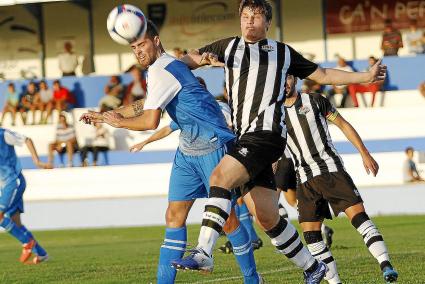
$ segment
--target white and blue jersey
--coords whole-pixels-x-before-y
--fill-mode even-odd
[[[185,64],[171,56],[164,53],[148,68],[147,87],[147,98],[144,105],[144,110],[157,109],[166,110],[174,122],[169,126],[174,130],[181,129],[178,149],[176,153],[170,178],[169,195],[169,201],[175,201],[191,200],[197,198],[208,197],[209,183],[209,178],[212,172],[226,152],[226,144],[234,142],[235,136],[227,126],[223,113],[212,95],[203,87]]]
[[[14,146],[20,146],[25,143],[26,137],[22,135],[0,127],[0,212],[4,212],[7,215],[12,215],[18,210],[23,213],[23,205],[22,196],[25,189],[25,179],[21,173],[22,169],[21,165],[15,151]]]

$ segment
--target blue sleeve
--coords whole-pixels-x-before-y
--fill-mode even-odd
[[[176,123],[173,121],[172,121],[169,126],[172,130],[172,131],[176,131],[177,130],[181,128],[176,124],[178,123]]]

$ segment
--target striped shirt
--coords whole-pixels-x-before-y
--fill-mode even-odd
[[[338,116],[338,112],[327,99],[319,94],[304,94],[299,94],[295,102],[292,106],[285,106],[285,118],[288,132],[287,141],[287,145],[294,159],[295,167],[297,171],[297,177],[300,183],[304,183],[314,177],[325,173],[336,172],[344,169],[343,162],[336,150],[332,142],[328,127],[327,120],[332,121]]]
[[[58,125],[56,131],[56,141],[59,142],[66,142],[75,138],[76,138],[74,128],[71,126],[67,126],[66,129],[63,125],[59,124]]]
[[[302,78],[307,77],[317,69],[317,65],[305,59],[297,52],[286,44],[269,39],[264,39],[254,43],[245,42],[243,38],[237,37],[233,37],[217,41],[198,50],[201,54],[207,51],[216,54],[221,62],[225,62],[225,70],[226,88],[229,95],[229,104],[232,110],[231,115],[234,130],[238,137],[250,132],[267,131],[286,137],[286,128],[283,122],[283,111],[282,106],[285,99],[285,92],[284,83],[288,72],[293,75]]]

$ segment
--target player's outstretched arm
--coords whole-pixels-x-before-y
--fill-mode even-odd
[[[126,118],[137,116],[143,113],[143,108],[144,104],[143,100],[138,100],[136,101],[130,105],[121,107],[104,113],[93,111],[89,111],[81,115],[79,120],[82,121],[87,124],[102,123],[104,122],[104,114],[108,113],[112,115],[120,116]]]
[[[39,168],[47,169],[51,169],[53,168],[51,164],[44,163],[40,161],[38,154],[34,146],[32,139],[28,138],[26,138],[25,141],[25,143],[27,147],[31,154],[34,164]]]
[[[335,125],[340,128],[349,141],[355,146],[361,155],[366,172],[368,174],[371,172],[375,176],[377,175],[379,168],[378,164],[371,155],[364,144],[361,138],[357,132],[349,122],[348,122],[339,114],[336,118],[332,120]]]
[[[191,69],[196,69],[203,66],[208,65],[214,66],[217,67],[223,67],[225,63],[223,63],[218,60],[218,56],[213,53],[209,52],[205,52],[201,55],[198,50],[194,50],[192,51],[191,51],[186,55],[182,58],[180,60],[186,64]]]
[[[385,79],[387,71],[386,65],[383,65],[381,59],[367,72],[348,72],[340,70],[328,68],[324,68],[318,67],[308,78],[320,84],[325,85],[343,85],[359,83],[366,83],[383,82]]]
[[[152,143],[152,142],[160,140],[170,135],[173,131],[173,129],[168,125],[166,126],[165,126],[153,134],[147,139],[141,142],[130,147],[130,151],[132,152],[136,152],[140,151],[148,144]]]
[[[148,109],[150,110],[145,110],[142,114],[134,117],[126,118],[122,116],[107,112],[103,113],[103,121],[108,124],[114,127],[119,128],[125,128],[131,130],[140,131],[149,130],[153,130],[157,128],[159,124],[161,115],[161,109]]]

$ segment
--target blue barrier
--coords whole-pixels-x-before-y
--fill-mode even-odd
[[[170,163],[174,160],[175,150],[169,150],[167,151],[152,151],[133,153],[126,151],[109,151],[108,156],[109,164],[112,165],[148,164],[157,163]],[[405,151],[405,148],[409,146],[418,151],[425,151],[425,137],[419,137],[417,138],[385,139],[375,140],[368,140],[364,141],[366,146],[371,153],[392,152],[401,152]],[[349,142],[335,142],[334,145],[340,154],[354,154],[358,153],[354,146]],[[35,167],[32,161],[31,157],[21,157],[21,163],[24,169],[34,169]],[[81,163],[77,153],[74,157],[74,165],[80,165]],[[104,158],[100,154],[99,165],[104,165]],[[59,165],[59,159],[56,154],[55,159],[55,165]],[[42,155],[41,159],[44,161],[48,158]],[[65,156],[65,163],[67,158]]]
[[[417,89],[420,82],[425,81],[425,55],[420,55],[413,57],[385,57],[383,61],[388,67],[388,76],[385,87],[386,90],[408,90]],[[109,80],[110,76],[88,76],[84,77],[65,77],[61,79],[62,84],[73,92],[77,99],[77,107],[96,107],[101,97],[104,96],[104,87]],[[193,71],[196,76],[201,76],[206,82],[208,90],[215,96],[222,94],[224,78],[224,73],[222,68],[205,68]],[[367,60],[357,60],[348,63],[356,70],[364,70],[367,66]],[[2,82],[0,85],[0,96],[3,96],[0,100],[0,108],[2,108],[4,103],[4,94],[7,89],[8,82]],[[28,81],[19,80],[15,82],[17,90],[23,90]],[[127,84],[131,82],[131,78],[127,73],[121,76],[123,84]],[[336,67],[336,62],[325,62],[320,65],[326,67]],[[50,87],[53,80],[47,80]]]

